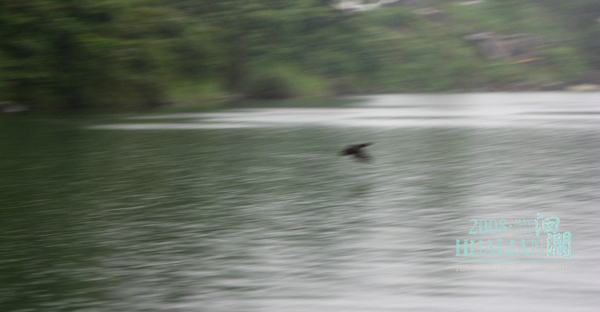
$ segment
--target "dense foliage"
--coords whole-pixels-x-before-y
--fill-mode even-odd
[[[32,107],[76,107],[132,104],[159,105],[165,101],[205,102],[225,94],[242,93],[253,97],[272,98],[340,92],[407,92],[471,89],[491,84],[540,79],[544,81],[564,80],[577,71],[600,66],[600,25],[596,20],[600,15],[597,1],[571,1],[545,0],[524,2],[510,1],[493,1],[469,8],[439,1],[451,17],[448,23],[431,22],[408,7],[395,7],[352,13],[335,10],[324,0],[221,0],[3,0],[0,4],[0,101],[9,100]],[[520,32],[516,25],[541,36],[550,33],[576,37],[567,43],[548,50],[549,67],[538,69],[520,68],[482,58],[462,38],[465,32],[483,29],[502,32]],[[545,26],[552,17],[562,18],[555,30]]]

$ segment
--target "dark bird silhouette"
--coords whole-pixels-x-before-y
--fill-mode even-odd
[[[353,155],[355,156],[356,160],[363,162],[370,162],[372,158],[367,154],[363,151],[361,151],[362,148],[375,144],[373,143],[363,143],[365,144],[350,145],[340,152],[340,156]]]

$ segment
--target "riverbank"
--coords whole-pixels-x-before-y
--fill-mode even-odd
[[[334,95],[471,91],[565,90],[577,85],[599,85],[600,79],[580,80],[582,73],[598,71],[600,62],[596,48],[595,8],[578,2],[560,11],[548,3],[489,1],[461,5],[444,1],[429,1],[426,7],[401,2],[385,3],[386,7],[362,11],[337,10],[331,6],[305,1],[274,7],[270,1],[240,2],[233,6],[217,4],[209,7],[176,1],[160,4],[141,1],[131,2],[69,3],[51,0],[8,5],[1,21],[6,27],[0,28],[0,101],[10,101],[28,109],[69,109],[143,105],[149,107],[200,105],[233,101],[240,98],[271,99]]]
[[[348,104],[354,96],[402,95],[402,93],[383,93],[379,94],[367,93],[353,93],[344,95],[303,96],[284,99],[278,99],[262,100],[245,98],[244,95],[238,94],[231,96],[226,96],[219,99],[191,102],[161,102],[158,106],[149,107],[145,104],[109,105],[98,107],[90,107],[69,110],[91,113],[133,112],[172,113],[206,112],[229,108],[276,108],[321,107],[334,107]],[[517,93],[538,92],[542,94],[547,92],[590,93],[600,92],[600,85],[586,84],[565,86],[561,85],[559,89],[555,85],[535,87],[515,84],[511,85],[490,86],[471,90],[452,90],[424,93],[403,93],[408,95],[412,94],[435,95],[453,94],[500,93]],[[0,105],[0,114],[64,111],[62,108],[35,108],[31,109],[13,104],[6,106]]]

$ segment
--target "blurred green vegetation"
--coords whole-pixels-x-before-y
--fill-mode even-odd
[[[537,84],[569,80],[576,72],[600,68],[600,4],[594,0],[561,1],[557,0],[491,0],[475,5],[462,6],[453,1],[436,1],[434,5],[445,13],[442,21],[431,20],[426,15],[414,13],[414,7],[396,6],[361,12],[343,12],[332,8],[325,0],[221,0],[3,0],[0,4],[0,101],[11,101],[33,108],[68,108],[134,105],[159,106],[166,103],[211,104],[233,94],[244,94],[252,98],[282,98],[342,93],[453,91],[514,83]],[[481,57],[474,46],[463,39],[464,34],[491,31],[503,34],[528,33],[542,39],[558,42],[542,52],[543,65],[515,64]]]

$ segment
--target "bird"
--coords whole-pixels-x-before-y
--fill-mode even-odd
[[[367,143],[353,145],[349,145],[343,150],[339,152],[339,156],[354,155],[356,159],[357,160],[363,162],[369,162],[371,161],[371,157],[360,149],[375,144],[371,142]]]

